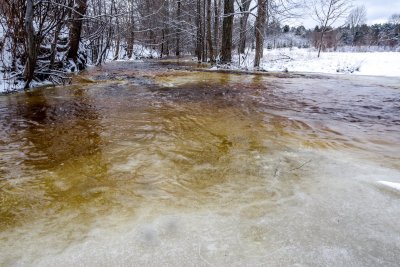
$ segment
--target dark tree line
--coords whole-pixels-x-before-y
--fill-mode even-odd
[[[335,49],[341,46],[360,47],[381,47],[393,51],[400,47],[400,23],[396,24],[392,23],[368,25],[365,24],[353,26],[349,25],[335,29],[331,28],[327,29],[325,36],[321,44],[322,48],[325,49],[331,48]],[[320,42],[321,30],[318,26],[309,35],[311,41],[315,47],[319,47]]]
[[[369,26],[365,24],[361,25],[358,25],[354,27],[349,26],[339,29],[342,36],[342,44],[348,45],[359,46],[385,46],[394,48],[400,46],[400,23],[396,24],[390,23],[386,23],[382,24],[375,24]]]

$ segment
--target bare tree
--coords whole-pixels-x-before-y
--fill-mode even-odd
[[[242,54],[245,52],[246,43],[247,25],[248,19],[250,14],[249,11],[251,0],[242,0],[239,4],[239,11],[241,12],[240,21],[240,30],[239,35],[240,33],[239,40],[239,53]]]
[[[347,18],[347,23],[350,27],[351,28],[355,28],[356,26],[360,26],[366,22],[366,10],[365,6],[358,6],[354,8],[353,8]]]
[[[74,9],[72,13],[69,37],[69,50],[67,56],[68,59],[72,59],[77,64],[79,45],[81,39],[82,25],[82,19],[85,14],[86,14],[87,6],[87,0],[75,0],[75,4]],[[79,66],[82,64],[78,64],[78,67],[78,68],[82,68],[84,66]]]
[[[25,65],[24,77],[25,83],[25,89],[29,88],[30,83],[34,76],[34,71],[36,66],[37,56],[37,35],[35,32],[33,24],[34,14],[34,7],[33,0],[27,0],[26,5],[25,18],[24,22],[26,35],[27,59]]]
[[[400,13],[396,14],[391,15],[390,19],[389,17],[389,22],[396,25],[399,24],[400,24]]]
[[[259,67],[261,59],[263,55],[263,48],[264,40],[265,26],[266,16],[267,12],[268,0],[258,0],[257,14],[255,26],[256,46],[254,63],[254,67]]]
[[[128,19],[127,17],[128,30],[126,39],[127,45],[127,57],[128,59],[132,58],[133,51],[134,37],[135,32],[134,31],[135,20],[134,19],[134,0],[130,0],[128,3]]]
[[[346,22],[347,24],[350,28],[350,34],[352,42],[352,45],[354,45],[356,41],[357,37],[357,27],[359,27],[366,22],[366,11],[365,6],[358,6],[354,8],[353,8],[349,14]]]
[[[211,5],[211,0],[207,0],[207,41],[209,53],[209,58],[211,63],[214,63],[215,61],[213,46],[212,39],[211,20],[212,20]]]
[[[221,58],[222,56],[221,62],[223,63],[227,63],[231,62],[232,56],[232,33],[233,29],[234,7],[234,0],[225,0],[224,3],[224,13],[223,26],[222,39]]]
[[[197,0],[196,5],[197,12],[196,15],[196,53],[198,60],[198,62],[201,62],[202,57],[203,43],[202,26],[201,11],[201,0]]]
[[[217,56],[219,53],[219,38],[220,30],[219,32],[220,18],[220,10],[222,3],[221,5],[221,0],[214,0],[214,37],[213,35],[215,50]]]
[[[116,40],[115,49],[114,58],[112,59],[117,60],[119,58],[120,46],[121,38],[120,29],[119,16],[116,16],[116,31],[115,36],[116,34]],[[112,3],[115,5],[110,8],[114,8],[116,14],[117,12],[118,14],[118,9],[117,9],[115,1]]]
[[[312,7],[313,17],[320,25],[321,32],[319,37],[318,54],[318,58],[320,55],[324,36],[328,29],[332,27],[337,21],[345,16],[348,12],[351,7],[351,0],[314,0],[312,3]]]
[[[180,57],[180,33],[181,29],[179,27],[176,31],[176,56]],[[177,17],[177,21],[179,22],[181,18],[181,0],[177,0],[177,9],[176,13]]]

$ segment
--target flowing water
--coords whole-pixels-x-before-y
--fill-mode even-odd
[[[39,89],[0,97],[0,266],[301,266],[396,266],[400,261],[400,192],[381,185],[377,181],[400,182],[400,78],[308,75],[246,75],[198,71],[174,70],[172,65],[156,63],[137,63],[117,62],[90,70],[76,77],[70,86]]]

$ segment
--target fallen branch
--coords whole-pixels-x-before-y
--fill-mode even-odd
[[[305,165],[311,162],[311,160],[307,160],[309,161],[305,162],[299,166],[289,170],[289,171],[293,171],[301,168]]]
[[[281,54],[280,53],[281,58],[276,58],[278,59],[269,60],[272,62],[276,62],[282,60],[284,60],[293,61],[294,59],[287,55]]]

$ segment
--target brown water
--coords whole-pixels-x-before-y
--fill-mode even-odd
[[[400,192],[378,185],[378,180],[400,183],[400,79],[378,77],[289,75],[285,77],[230,74],[167,69],[174,66],[165,64],[162,72],[157,63],[130,63],[118,62],[94,69],[76,77],[73,86],[46,88],[0,97],[0,266],[135,266],[139,265],[170,266],[278,266],[299,265],[322,266],[396,266],[400,260]]]

